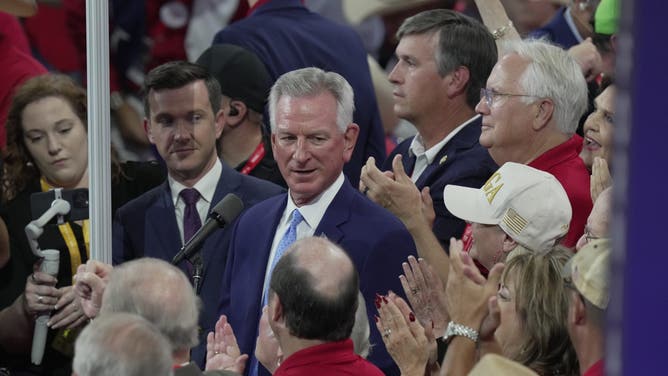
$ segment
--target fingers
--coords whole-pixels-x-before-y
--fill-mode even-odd
[[[413,278],[415,282],[415,288],[420,292],[424,293],[427,287],[426,283],[419,264],[417,259],[413,256],[409,256],[408,261],[410,265],[413,272]]]
[[[393,182],[392,178],[387,176],[376,167],[374,158],[370,157],[364,167],[361,176],[361,183],[366,187],[362,190],[368,198],[382,206],[387,206],[388,198],[388,187]]]
[[[58,329],[64,327],[74,327],[77,322],[84,322],[87,318],[83,313],[78,304],[77,301],[71,301],[70,303],[64,306],[52,316],[47,325],[54,329]]]
[[[207,363],[214,355],[214,332],[210,332],[207,334],[206,343],[206,357]]]
[[[436,215],[434,209],[433,201],[431,196],[429,187],[424,187],[420,193],[422,202],[422,211],[423,215],[430,227],[433,227],[434,220]]]
[[[84,271],[84,272],[79,271],[77,274],[76,282],[74,286],[75,293],[80,297],[88,299],[92,297],[92,295],[99,296],[100,301],[95,303],[99,305],[101,302],[101,297],[106,287],[106,283],[97,275],[89,272]]]
[[[56,278],[46,273],[39,271],[34,271],[28,278],[28,282],[37,285],[44,285],[55,286],[57,282]]]
[[[463,246],[462,242],[457,240],[453,236],[450,240],[450,248],[449,246],[450,254],[450,264],[451,270],[455,271],[458,274],[462,274],[463,263],[461,256]]]
[[[487,285],[492,291],[492,293],[496,291],[499,284],[501,280],[501,278],[505,265],[501,263],[496,263],[492,268],[489,273],[487,280]]]
[[[75,295],[72,286],[67,286],[59,289],[61,293],[61,295],[56,304],[54,308],[57,310],[59,308],[69,304],[75,299]]]
[[[466,266],[463,268],[463,272],[462,274],[467,278],[479,285],[483,285],[488,281],[484,278],[476,267],[471,268],[471,267]]]
[[[395,180],[402,183],[410,181],[412,183],[411,177],[408,176],[405,171],[402,160],[402,156],[400,154],[396,154],[392,161],[392,167]]]
[[[407,303],[401,298],[393,294],[394,295],[392,300],[394,301],[396,308],[400,311],[404,318],[413,337],[419,345],[426,344],[427,340],[424,328],[416,318],[414,314],[411,310]]]
[[[102,279],[107,279],[109,275],[113,270],[113,266],[96,260],[90,260],[85,264],[86,271],[92,273],[96,275]]]
[[[245,370],[247,359],[248,361],[249,357],[247,354],[241,354],[235,361],[236,366],[235,369],[229,369],[227,370],[232,371],[243,375]]]

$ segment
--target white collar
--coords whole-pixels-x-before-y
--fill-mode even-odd
[[[206,174],[195,183],[192,188],[196,189],[200,195],[206,202],[211,203],[213,199],[218,182],[222,173],[222,164],[217,157],[214,165]],[[168,175],[168,182],[171,192],[172,203],[173,203],[175,207],[180,197],[180,192],[187,187],[174,179],[171,175]]]
[[[283,218],[287,222],[290,218],[290,214],[294,209],[298,209],[305,221],[311,229],[316,229],[323,217],[325,212],[344,183],[345,181],[343,173],[341,173],[333,183],[312,201],[298,208],[291,197],[290,192],[288,194],[287,203]]]
[[[409,152],[414,156],[419,156],[424,154],[427,160],[427,164],[431,164],[436,156],[445,145],[458,133],[467,125],[479,118],[481,116],[478,114],[469,119],[450,132],[439,142],[427,150],[426,151],[422,136],[418,133],[413,139],[409,147]]]

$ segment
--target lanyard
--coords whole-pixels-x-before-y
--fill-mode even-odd
[[[67,246],[70,255],[71,271],[73,277],[76,274],[78,266],[82,264],[81,254],[75,235],[69,222],[66,222],[58,226],[60,232]],[[90,258],[90,248],[89,219],[83,220],[83,233],[87,257]],[[41,188],[43,192],[53,189],[53,187],[49,185],[43,177],[40,180]]]
[[[257,166],[264,157],[266,153],[263,142],[260,142],[253,153],[243,167],[240,172],[245,175],[248,175],[253,169],[257,167]]]

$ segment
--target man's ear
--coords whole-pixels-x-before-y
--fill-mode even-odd
[[[155,143],[153,137],[150,126],[149,121],[147,118],[144,118],[143,123],[144,130],[150,143],[154,144]]]
[[[518,244],[515,240],[510,237],[509,235],[505,234],[505,237],[503,242],[503,246],[502,248],[504,253],[508,253],[512,251]]]
[[[349,124],[346,129],[344,133],[344,161],[346,162],[350,161],[359,133],[359,126],[354,123]]]
[[[536,131],[543,129],[552,120],[554,113],[554,104],[551,99],[544,98],[535,103],[536,104],[535,111],[535,117],[532,128]]]
[[[468,68],[464,66],[459,66],[452,71],[448,74],[451,78],[447,88],[447,93],[449,97],[454,97],[459,95],[465,92],[467,87],[470,80],[470,72]]]
[[[587,321],[586,311],[586,307],[584,302],[580,295],[577,291],[572,291],[570,309],[573,309],[572,316],[573,320],[572,324],[579,326],[584,325]]]
[[[269,305],[269,320],[274,323],[284,325],[284,318],[282,305],[279,297],[275,292],[271,292],[272,298],[271,296],[272,301]]]
[[[219,139],[221,135],[225,125],[225,116],[224,112],[221,108],[217,113],[214,114],[214,123],[215,135],[215,139]]]
[[[225,121],[226,127],[234,128],[241,124],[248,114],[248,109],[245,103],[237,100],[231,100],[230,103],[228,112],[225,115],[226,120]]]

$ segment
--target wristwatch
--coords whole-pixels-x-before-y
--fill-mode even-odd
[[[470,327],[450,321],[447,327],[443,340],[447,343],[452,340],[453,337],[458,336],[462,336],[467,338],[471,340],[475,343],[477,343],[479,338],[479,332]]]

